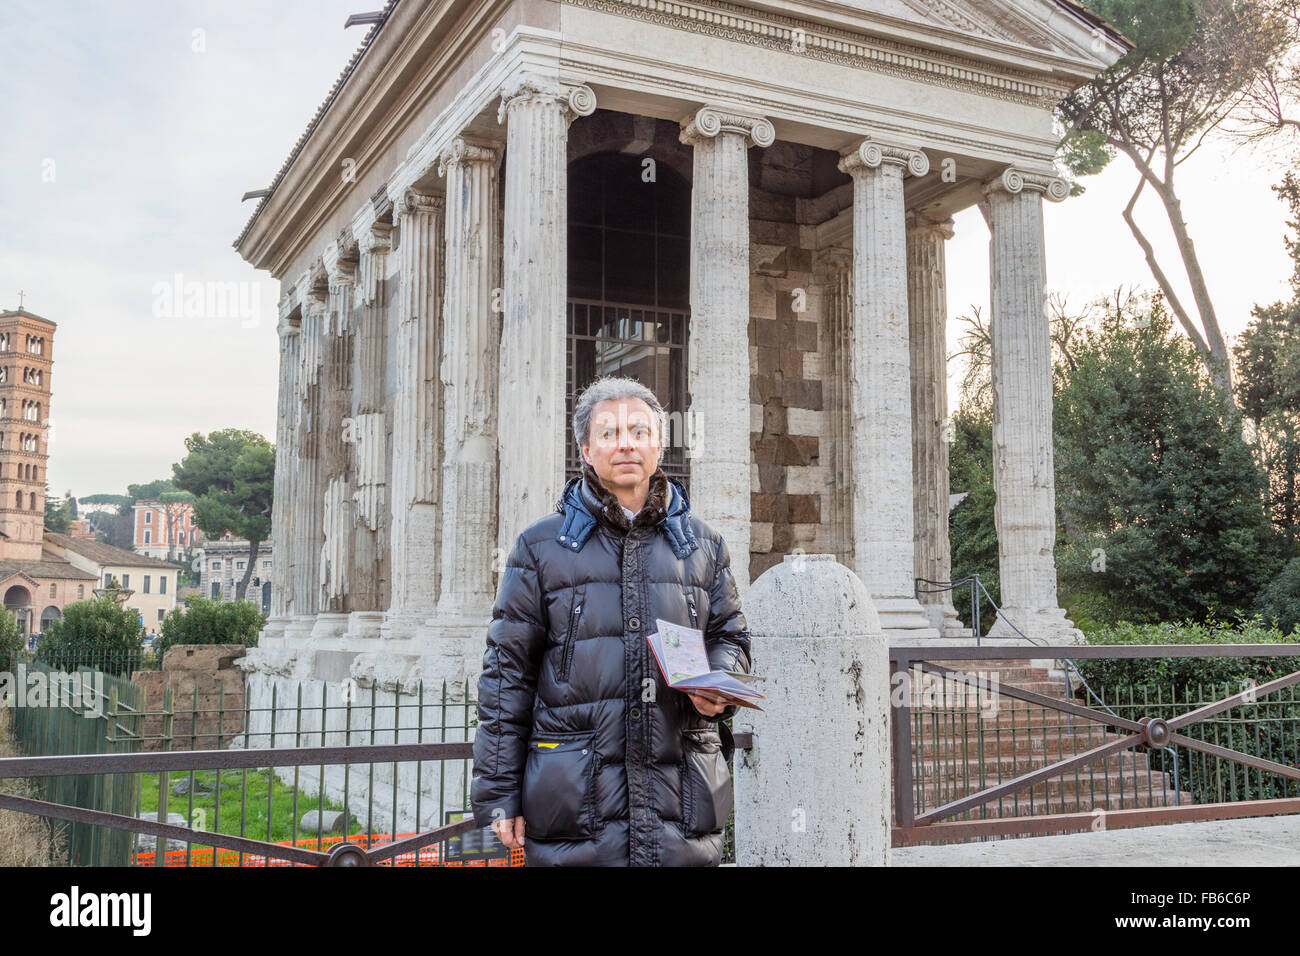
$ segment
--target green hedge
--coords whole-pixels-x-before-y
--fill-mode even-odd
[[[1240,692],[1253,684],[1259,685],[1300,670],[1300,656],[1269,658],[1173,658],[1074,660],[1089,685],[1119,716],[1132,719],[1148,716],[1168,719]],[[1187,736],[1290,766],[1300,765],[1300,699],[1294,686],[1240,705],[1179,731]],[[1194,803],[1223,802],[1300,796],[1300,786],[1295,781],[1244,767],[1232,761],[1210,757],[1185,747],[1148,752],[1151,769],[1165,772],[1168,788],[1191,793]],[[1300,628],[1286,635],[1254,618],[1230,622],[1135,624],[1122,623],[1086,634],[1089,645],[1300,644]]]

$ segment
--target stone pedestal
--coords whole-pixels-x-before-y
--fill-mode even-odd
[[[825,554],[789,556],[755,580],[746,601],[754,673],[764,676],[762,711],[740,709],[733,721],[734,731],[754,733],[754,749],[735,751],[734,763],[736,853],[738,866],[887,866],[890,853],[890,795],[889,668],[887,642],[871,598],[861,578]]]
[[[1003,607],[989,637],[1067,643],[1083,640],[1058,604],[1054,552],[1055,532],[1052,410],[1053,404],[1050,327],[1045,308],[1046,271],[1042,211],[1043,195],[1058,202],[1068,194],[1068,186],[1060,180],[1010,169],[985,187],[990,233],[990,250],[995,516],[999,548],[1000,589]]]
[[[891,641],[909,642],[940,637],[917,601],[913,579],[914,563],[911,380],[910,372],[906,233],[903,182],[905,174],[925,175],[930,165],[921,151],[867,141],[842,157],[838,167],[853,177],[853,282],[852,391],[855,494],[854,501],[855,564]]]
[[[770,146],[776,137],[769,120],[705,106],[682,122],[681,141],[693,147],[690,297],[692,320],[689,325],[688,386],[691,396],[689,444],[692,510],[721,534],[733,556],[732,571],[742,599],[749,586],[751,480],[749,322],[750,257],[749,252],[749,146]]]

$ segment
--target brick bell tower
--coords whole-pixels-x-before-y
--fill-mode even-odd
[[[45,501],[44,486],[47,474],[53,336],[56,323],[22,309],[0,312],[0,559],[40,561],[42,555]]]

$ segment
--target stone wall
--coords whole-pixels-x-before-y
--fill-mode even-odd
[[[836,337],[832,318],[837,286],[835,270],[829,269],[816,248],[815,230],[796,222],[799,199],[751,190],[750,251],[751,257],[750,326],[752,479],[750,581],[792,553],[832,553],[843,561],[846,543],[841,532],[845,524],[835,476],[835,443],[838,408]]]
[[[244,672],[236,667],[236,661],[245,656],[247,649],[239,644],[176,645],[166,651],[160,671],[137,671],[132,676],[132,682],[144,691],[146,710],[153,713],[142,721],[141,733],[147,738],[140,749],[148,751],[169,749],[160,738],[165,718],[158,712],[163,709],[165,690],[170,688],[174,694],[171,750],[197,750],[222,749],[244,732],[245,686]]]

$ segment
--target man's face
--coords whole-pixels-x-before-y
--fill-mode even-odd
[[[590,463],[603,484],[609,488],[620,487],[630,491],[647,481],[657,468],[661,451],[661,441],[653,412],[643,400],[636,398],[603,400],[594,407],[589,429],[588,442],[582,446],[585,459]]]

